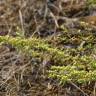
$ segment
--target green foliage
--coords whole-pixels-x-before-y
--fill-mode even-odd
[[[96,60],[95,59],[91,59],[93,58],[89,56],[85,56],[81,57],[82,58],[78,57],[76,58],[75,56],[74,60],[73,65],[61,66],[53,66],[51,67],[51,71],[49,71],[49,77],[53,78],[57,79],[55,78],[59,79],[60,83],[69,82],[67,81],[72,81],[80,83],[84,83],[89,81],[93,81],[96,80]]]
[[[87,5],[90,7],[95,5],[96,7],[96,0],[87,0]]]
[[[96,4],[96,0],[88,0],[87,2],[91,4]]]
[[[49,73],[49,77],[57,79],[56,78],[61,82],[59,83],[61,83],[65,84],[63,83],[71,81],[81,83],[85,83],[89,81],[93,81],[96,80],[96,70],[87,72],[88,71],[83,70],[79,70],[75,67],[77,66],[52,66],[51,69],[51,71],[49,71],[50,75]]]
[[[84,39],[86,44],[87,41],[87,45],[85,46],[81,45],[78,47],[74,49],[75,48],[69,49],[71,48],[62,50],[56,46],[54,48],[53,44],[48,44],[48,40],[46,38],[45,40],[40,38],[36,38],[36,37],[25,39],[27,38],[22,38],[21,36],[15,37],[16,38],[9,36],[0,36],[0,44],[6,43],[10,44],[18,50],[16,51],[21,51],[32,56],[32,57],[39,58],[41,61],[42,59],[47,54],[50,58],[52,62],[53,60],[53,65],[55,66],[51,66],[50,70],[47,70],[49,78],[59,79],[60,83],[64,83],[63,84],[70,81],[81,83],[83,83],[96,80],[96,61],[94,57],[93,59],[92,52],[90,56],[90,54],[85,54],[82,56],[80,56],[80,52],[81,52],[87,49],[88,51],[91,47],[92,48],[94,49],[93,51],[95,52],[95,45],[93,45],[90,43],[94,41],[94,40],[89,38],[89,42],[88,40],[88,36],[85,38],[80,38],[82,42]],[[62,35],[61,37],[59,36],[59,39],[57,36],[57,38],[61,43],[64,40],[65,43],[66,39],[63,39]],[[71,40],[66,37],[68,41],[69,42]],[[91,44],[91,46],[89,45]]]
[[[0,36],[0,43],[2,44],[3,43],[7,43],[11,44],[11,45],[19,50],[26,52],[33,56],[33,55],[36,56],[37,55],[38,56],[39,54],[39,57],[42,57],[42,55],[46,54],[46,53],[50,55],[52,55],[54,61],[56,62],[61,61],[59,62],[63,64],[65,60],[62,58],[66,58],[70,56],[69,55],[65,53],[65,52],[53,47],[47,43],[47,42],[42,39],[38,39],[34,37],[32,38],[27,39],[19,37],[13,38],[14,37],[4,36]]]

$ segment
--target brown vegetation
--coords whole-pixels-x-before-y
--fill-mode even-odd
[[[27,38],[36,36],[35,37],[39,38],[45,42],[53,46],[54,55],[56,53],[59,49],[62,53],[65,49],[65,56],[67,51],[68,52],[68,56],[78,57],[82,55],[92,55],[94,59],[95,58],[96,58],[94,48],[96,40],[94,39],[96,35],[95,33],[96,27],[96,16],[94,16],[96,12],[95,8],[91,8],[87,5],[86,0],[0,0],[0,36],[3,36],[8,35],[14,37],[19,36]],[[1,44],[0,42],[0,92],[0,96],[96,96],[96,82],[94,81],[83,84],[80,84],[72,82],[68,83],[64,85],[60,85],[56,79],[48,78],[46,70],[50,68],[51,65],[57,65],[63,61],[63,63],[72,65],[73,60],[72,59],[74,58],[68,58],[64,57],[65,61],[61,60],[61,59],[59,60],[60,57],[53,56],[51,52],[44,51],[44,52],[40,49],[33,48],[35,51],[40,52],[43,54],[40,58],[31,56],[27,53],[15,48],[15,47],[10,44],[5,43]],[[89,64],[87,67],[85,63],[86,68],[84,67],[88,72],[89,70]],[[54,52],[56,46],[58,50]],[[59,56],[63,58],[58,52]],[[92,43],[92,48],[88,48],[91,46]],[[83,25],[82,23],[81,21],[83,21]],[[90,50],[93,48],[94,50]],[[84,23],[87,22],[88,24]],[[83,34],[86,33],[87,31],[87,34]],[[92,26],[89,25],[92,24]]]

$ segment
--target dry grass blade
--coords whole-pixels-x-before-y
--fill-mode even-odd
[[[84,96],[90,96],[88,95],[81,89],[75,84],[74,83],[70,81],[69,83],[73,85],[76,89],[83,93]]]
[[[23,36],[25,35],[24,24],[23,17],[20,9],[19,11],[19,15],[22,28]]]

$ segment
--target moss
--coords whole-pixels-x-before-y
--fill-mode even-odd
[[[87,71],[82,70],[78,70],[77,71],[76,66],[52,66],[51,70],[53,71],[49,71],[50,75],[49,73],[49,77],[54,78],[60,79],[58,80],[63,83],[66,82],[73,81],[74,82],[83,83],[96,80],[96,70],[87,72]]]
[[[46,70],[48,73],[49,78],[59,79],[60,83],[64,83],[63,84],[67,82],[72,81],[76,82],[83,83],[91,81],[96,80],[96,61],[94,57],[93,57],[95,50],[95,44],[93,43],[95,39],[95,37],[93,35],[89,36],[90,35],[79,36],[75,37],[78,39],[79,37],[80,42],[82,43],[78,44],[77,48],[66,48],[64,49],[57,47],[61,45],[64,46],[65,40],[68,40],[67,44],[69,42],[73,44],[74,40],[72,42],[72,38],[74,37],[69,37],[72,35],[68,33],[67,35],[63,34],[59,35],[59,39],[58,37],[55,39],[58,39],[58,42],[64,42],[55,46],[51,42],[49,45],[49,41],[46,39],[36,38],[36,37],[25,39],[27,38],[18,37],[14,37],[16,38],[9,36],[0,36],[0,44],[6,43],[10,44],[14,47],[19,51],[21,51],[25,53],[25,54],[32,55],[30,56],[43,60],[41,59],[45,57],[46,53],[48,55],[51,60],[52,62],[53,60],[52,64],[51,68],[48,70]],[[89,54],[85,51],[89,51],[89,49],[93,49]],[[62,39],[66,37],[68,39]],[[84,42],[84,44],[82,44],[83,40]]]
[[[58,62],[59,60],[61,64],[64,64],[65,59],[64,61],[64,58],[70,57],[69,56],[69,55],[64,52],[66,51],[62,51],[57,48],[55,48],[51,46],[42,39],[32,38],[26,39],[18,37],[16,38],[11,37],[7,36],[0,36],[0,43],[7,43],[11,44],[11,45],[19,50],[29,53],[33,56],[33,55],[36,56],[34,55],[39,55],[39,57],[43,57],[41,56],[45,53],[49,53],[47,54],[52,55],[54,61]]]

